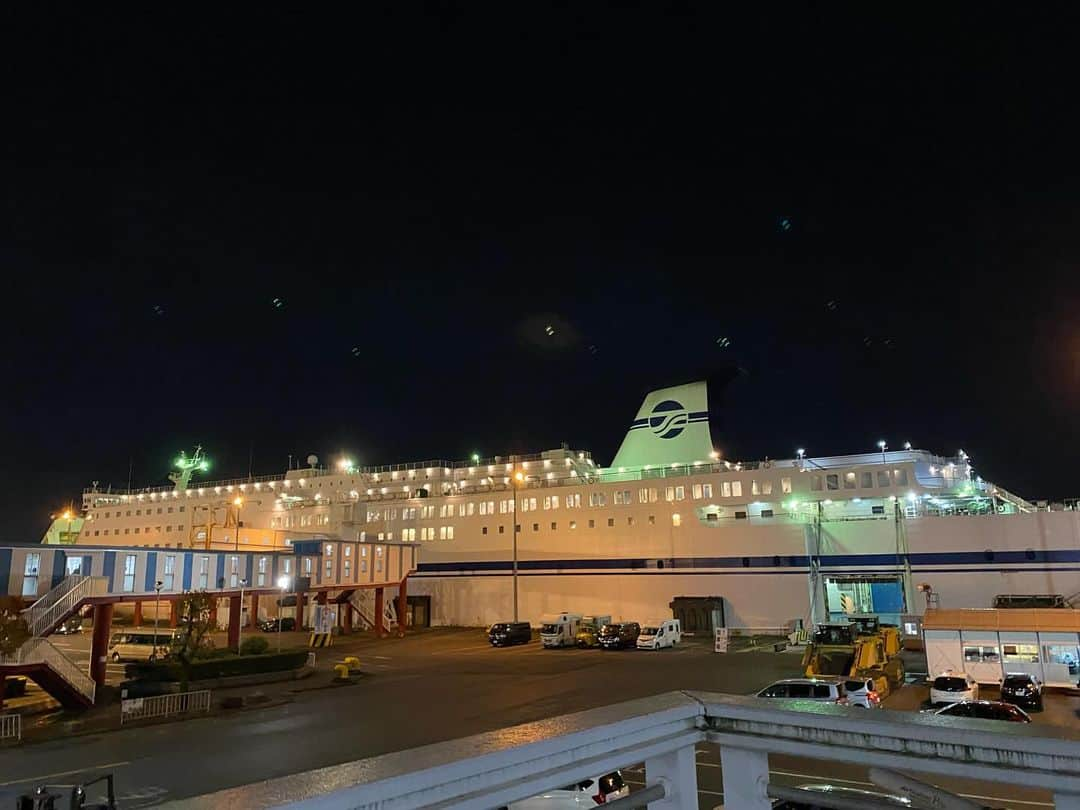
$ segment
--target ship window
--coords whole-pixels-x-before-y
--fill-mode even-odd
[[[852,472],[848,472],[844,474],[844,489],[856,489],[856,473]]]
[[[171,533],[172,531],[172,527],[171,525],[167,525],[166,527],[166,531],[167,533]]]
[[[702,485],[702,493],[704,498],[713,498],[713,489],[711,483],[706,483]]]
[[[675,528],[681,526],[681,515],[678,513],[674,513],[672,516],[672,524]]]
[[[880,505],[872,505],[872,514],[877,515],[884,515],[884,506]]]
[[[782,477],[781,480],[781,492],[784,494],[789,494],[792,492],[791,477]]]
[[[700,499],[702,496],[702,488],[700,484],[692,484],[692,495],[693,499]]]
[[[816,474],[811,476],[811,491],[822,491],[822,476]]]
[[[537,523],[533,523],[532,526],[533,531],[535,532],[539,530],[539,524]]]
[[[678,502],[685,499],[685,486],[675,486],[675,498]]]
[[[105,514],[105,518],[109,518],[111,516],[109,512],[106,512]]]
[[[140,532],[140,528],[138,527],[137,526],[134,530],[134,534],[139,534]]]
[[[761,517],[766,518],[772,518],[774,515],[774,511],[771,509],[763,509],[761,512]]]
[[[505,526],[503,525],[499,525],[499,534],[504,534],[505,532]]]
[[[627,519],[627,525],[629,526],[633,526],[634,524],[634,517],[630,515]]]
[[[136,561],[136,554],[125,555],[123,583],[123,588],[124,592],[133,592],[134,588]]]
[[[887,470],[880,470],[877,474],[878,487],[888,488],[891,484],[890,475]]]
[[[655,525],[655,516],[653,515],[649,515],[648,520],[650,525]]]
[[[751,495],[759,495],[760,493],[759,483],[755,478],[751,482]]]
[[[614,518],[608,518],[607,523],[608,527],[614,527],[615,522]]]
[[[595,528],[595,520],[593,519],[589,519],[588,524],[589,524],[589,528]]]
[[[488,533],[488,527],[483,525],[482,530],[482,535],[487,535]]]
[[[557,523],[555,522],[551,522],[550,527],[552,531],[558,530],[557,529]]]
[[[719,514],[716,512],[707,512],[705,515],[706,521],[716,522],[719,518]]]
[[[861,472],[861,481],[860,486],[865,489],[873,487],[873,474],[870,472]]]
[[[141,510],[136,510],[135,512],[136,516],[141,516],[142,512]]]
[[[158,507],[156,511],[157,514],[162,514],[162,508],[160,507]],[[171,512],[171,509],[170,510]]]
[[[826,489],[832,491],[839,489],[839,478],[838,474],[828,474],[824,477],[826,478]]]
[[[731,484],[728,480],[721,483],[721,493],[723,497],[731,497]]]
[[[738,497],[742,496],[742,486],[741,481],[732,481],[732,497]]]
[[[735,519],[747,519],[747,511],[736,511],[734,515]]]
[[[95,538],[97,536],[99,536],[99,531],[95,530],[94,534]],[[106,531],[107,533],[107,530]]]
[[[897,469],[893,471],[896,486],[908,486],[908,477],[906,469]]]

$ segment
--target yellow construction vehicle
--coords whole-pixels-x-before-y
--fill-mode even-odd
[[[886,651],[886,641],[880,632],[861,636],[858,624],[850,622],[817,624],[802,661],[806,677],[831,676],[841,678],[872,678],[876,689],[883,698],[891,689],[903,681],[903,665],[898,656],[890,658]]]

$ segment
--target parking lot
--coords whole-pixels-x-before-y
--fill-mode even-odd
[[[116,773],[126,808],[151,806],[139,797],[153,797],[153,803],[412,747],[678,689],[750,694],[776,679],[800,675],[800,653],[755,651],[714,654],[709,640],[687,638],[678,648],[660,651],[543,650],[538,642],[501,649],[491,648],[481,630],[444,628],[415,632],[404,638],[373,639],[368,633],[336,638],[334,647],[317,650],[318,672],[306,680],[258,687],[278,700],[272,707],[167,725],[128,729],[95,736],[93,745],[81,744],[77,737],[0,752],[0,804],[42,775],[70,771],[72,778],[106,768]],[[868,785],[866,769],[854,764],[817,762],[772,755],[770,765],[775,781],[791,785],[826,781],[853,786]],[[1051,798],[1044,793],[952,780],[946,785],[959,792],[992,799],[991,807],[1050,807]],[[698,754],[699,804],[704,809],[723,804],[719,749],[705,745]],[[1034,715],[1035,722],[1076,726],[1080,698],[1048,695],[1046,712]],[[333,663],[346,655],[358,655],[365,675],[355,686],[328,689]],[[925,700],[925,686],[913,684],[893,693],[885,702],[889,709],[913,711]],[[89,633],[59,640],[88,659]],[[624,774],[632,786],[644,784],[644,773],[632,766]],[[283,634],[285,647],[306,643],[306,634]],[[168,744],[168,758],[155,753],[155,745]],[[918,671],[918,657],[909,661],[909,671]],[[200,773],[197,785],[185,775]]]

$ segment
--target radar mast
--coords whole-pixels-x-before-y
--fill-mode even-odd
[[[178,491],[187,490],[192,476],[196,471],[204,472],[208,470],[210,464],[203,455],[201,446],[197,446],[192,456],[188,458],[183,450],[175,461],[176,471],[169,473],[168,478],[175,484]]]

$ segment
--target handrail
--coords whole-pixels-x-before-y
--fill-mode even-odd
[[[94,680],[45,638],[31,638],[12,654],[0,657],[0,665],[10,665],[45,664],[92,704],[94,700],[96,688]]]
[[[48,595],[48,604],[39,607],[40,600],[24,612],[27,616],[27,624],[32,636],[37,637],[42,635],[66,617],[84,599],[105,592],[98,585],[108,582],[105,577],[73,576],[67,578]]]
[[[813,759],[868,764],[882,768],[964,777],[1052,790],[1060,797],[1080,794],[1080,734],[1037,726],[1012,728],[1004,735],[989,721],[887,711],[868,713],[837,705],[696,692],[671,692],[650,697],[265,781],[184,801],[184,810],[261,804],[271,795],[276,806],[339,808],[416,808],[438,806],[480,810],[504,805],[600,774],[644,762],[647,787],[663,784],[668,807],[697,807],[695,746],[703,741],[721,745],[725,806],[768,809],[769,753],[788,753]]]

